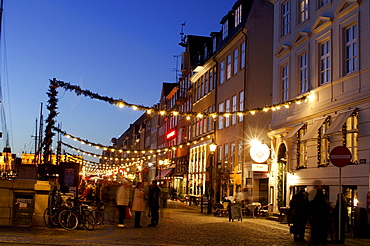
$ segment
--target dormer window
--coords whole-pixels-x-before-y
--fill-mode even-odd
[[[228,35],[228,20],[226,20],[222,25],[222,39],[225,39]]]
[[[241,23],[242,17],[242,5],[240,5],[235,11],[235,27],[236,27]]]
[[[208,56],[208,50],[207,45],[205,45],[204,50],[204,59],[207,60]]]
[[[213,53],[216,53],[217,47],[217,40],[216,36],[214,37],[213,38]]]

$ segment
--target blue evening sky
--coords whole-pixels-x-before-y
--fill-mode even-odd
[[[36,120],[39,116],[41,103],[43,103],[44,121],[48,115],[46,107],[48,98],[46,94],[51,78],[64,81],[102,95],[124,100],[130,103],[151,106],[159,102],[162,82],[175,82],[176,55],[180,55],[183,50],[178,44],[180,40],[181,23],[186,22],[184,29],[185,35],[202,35],[207,36],[214,31],[221,31],[220,19],[233,7],[235,0],[142,0],[4,0],[1,52],[2,57],[1,70],[3,101],[12,151],[17,154],[34,152],[34,141],[32,137],[35,133]],[[121,109],[107,103],[76,95],[59,88],[59,96],[57,121],[67,133],[93,142],[109,146],[111,138],[120,136],[143,112],[126,108]],[[70,142],[76,147],[91,152],[101,153],[75,142]],[[0,147],[3,150],[5,143],[4,137]],[[53,147],[57,145],[54,138]]]

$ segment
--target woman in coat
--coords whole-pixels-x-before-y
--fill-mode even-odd
[[[126,180],[123,180],[122,185],[123,186],[120,186],[117,192],[116,198],[116,202],[118,210],[119,210],[118,227],[125,227],[124,222],[125,217],[126,213],[126,208],[129,204],[130,190],[130,182]]]
[[[134,193],[132,207],[132,211],[135,211],[135,219],[134,226],[138,228],[141,228],[142,226],[140,224],[141,213],[145,211],[146,204],[145,201],[145,194],[143,188],[143,184],[142,182],[138,182],[135,189],[134,188]]]

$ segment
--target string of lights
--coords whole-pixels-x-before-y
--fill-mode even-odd
[[[304,95],[298,98],[297,98],[268,106],[251,109],[247,109],[243,111],[221,112],[183,112],[175,110],[165,110],[136,104],[132,104],[127,102],[122,99],[115,99],[111,97],[103,96],[99,95],[98,93],[94,93],[88,90],[83,90],[80,86],[76,85],[72,85],[66,82],[54,80],[53,82],[59,87],[60,87],[67,91],[71,91],[75,92],[78,96],[82,95],[89,98],[103,101],[119,107],[121,108],[126,107],[132,108],[133,110],[137,110],[146,111],[147,114],[156,114],[164,116],[172,115],[175,116],[182,116],[186,117],[186,119],[210,117],[215,118],[220,116],[227,117],[234,115],[243,116],[249,114],[253,115],[259,112],[267,112],[274,111],[278,110],[282,108],[289,108],[293,104],[300,104],[308,99],[309,94]]]

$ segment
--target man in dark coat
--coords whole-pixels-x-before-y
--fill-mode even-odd
[[[301,187],[299,193],[295,194],[290,202],[290,207],[292,215],[292,219],[294,231],[293,230],[294,237],[294,241],[297,242],[306,242],[306,240],[304,239],[307,220],[308,210],[308,206],[309,202],[308,195],[305,191],[305,188]]]
[[[159,206],[159,201],[161,190],[158,186],[156,180],[152,180],[152,185],[149,190],[148,199],[148,205],[150,210],[151,216],[151,223],[147,226],[150,227],[155,227],[157,224],[158,226],[159,218],[159,210],[160,204]]]

